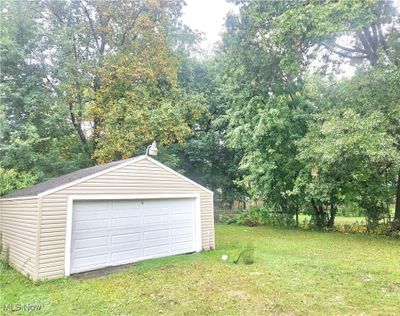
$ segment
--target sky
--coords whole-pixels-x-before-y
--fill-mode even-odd
[[[194,30],[199,31],[203,34],[203,40],[201,44],[202,49],[204,49],[206,53],[210,53],[215,43],[217,43],[221,38],[221,33],[223,32],[224,28],[225,17],[229,11],[237,12],[237,9],[235,5],[224,0],[186,0],[186,5],[183,9],[183,22]]]

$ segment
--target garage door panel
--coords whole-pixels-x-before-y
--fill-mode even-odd
[[[115,245],[127,243],[137,242],[141,241],[142,237],[142,233],[124,233],[126,234],[122,234],[114,235],[112,237],[112,245]]]
[[[194,215],[190,214],[189,214],[183,213],[185,214],[172,214],[171,219],[171,223],[174,224],[190,224],[194,222]]]
[[[172,237],[170,239],[172,244],[183,242],[188,242],[188,241],[192,243],[192,247],[193,245],[193,234],[186,234],[188,235],[184,235]]]
[[[187,227],[183,227],[175,228],[171,229],[171,236],[176,236],[192,234],[193,232],[193,227],[189,226]]]
[[[105,255],[109,252],[109,248],[108,245],[104,246],[94,247],[82,249],[76,249],[75,246],[73,250],[74,258],[83,258],[92,256],[96,256]]]
[[[88,248],[97,247],[106,247],[108,242],[108,236],[101,236],[103,237],[88,238],[80,239],[76,239],[74,247],[75,250]]]
[[[89,230],[103,229],[107,229],[108,225],[108,220],[106,219],[94,219],[90,220],[78,220],[74,221],[76,231]]]
[[[164,209],[168,209],[169,207],[170,200],[160,200],[155,199],[151,200],[146,200],[142,201],[142,203],[145,207],[145,211],[155,210],[159,209],[160,210]]]
[[[139,216],[134,216],[130,217],[114,218],[111,221],[112,228],[127,227],[131,227],[140,226],[141,224],[141,217]]]
[[[76,212],[85,211],[97,211],[95,212],[102,211],[108,211],[110,206],[110,202],[106,201],[98,200],[100,201],[79,201],[79,203],[74,205],[74,209]]]
[[[110,246],[109,251],[111,253],[115,253],[119,252],[130,251],[136,249],[141,249],[142,247],[142,243],[140,242],[130,242],[132,243],[127,243]]]
[[[135,200],[113,201],[86,201],[74,202],[71,249],[71,273],[75,273],[113,265],[136,261],[146,258],[159,257],[194,251],[195,228],[195,206],[194,199],[166,199],[162,200],[147,200],[141,201]]]
[[[173,203],[173,208],[175,209],[184,208],[188,208],[188,205],[192,205],[194,202],[194,200],[192,199],[180,199],[172,200],[171,198],[170,203]]]
[[[102,219],[107,219],[108,217],[108,211],[106,210],[81,210],[79,211],[74,213],[74,220],[81,221],[88,220],[92,220],[93,218]]]
[[[140,213],[141,209],[142,208],[136,207],[129,209],[112,209],[111,214],[111,218],[124,218],[133,217]]]
[[[171,251],[173,252],[181,250],[189,251],[187,252],[193,251],[193,242],[191,241],[186,241],[182,242],[178,242],[171,244]]]
[[[169,237],[169,229],[165,229],[161,230],[157,230],[149,231],[143,233],[143,240],[146,241],[154,239],[165,239]]]
[[[147,215],[143,216],[143,224],[150,224],[157,225],[164,224],[168,224],[169,220],[169,215],[167,214],[161,214],[159,215]]]
[[[161,245],[149,247],[145,247],[144,250],[143,254],[145,258],[146,257],[155,256],[164,255],[169,252],[169,244],[163,244],[165,245]]]
[[[112,201],[112,207],[113,211],[117,211],[117,212],[121,211],[125,211],[140,210],[142,205],[142,202],[140,201],[126,200],[120,200],[118,201]]]
[[[74,260],[74,267],[75,271],[73,272],[78,272],[90,270],[94,268],[98,268],[103,267],[107,265],[108,258],[108,254],[102,254],[104,255],[90,256],[91,257],[78,258]]]
[[[101,237],[108,236],[108,234],[107,230],[103,229],[100,229],[96,230],[89,230],[75,231],[74,236],[73,235],[74,240],[88,239],[92,238],[96,238]]]
[[[124,262],[129,261],[136,259],[138,259],[142,257],[142,253],[141,248],[135,248],[137,249],[133,249],[121,251],[113,251],[112,254],[112,260],[114,263],[121,264]]]

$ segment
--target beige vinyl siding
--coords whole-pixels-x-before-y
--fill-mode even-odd
[[[18,270],[36,280],[37,247],[38,235],[38,198],[33,198],[31,199],[0,200],[0,230],[2,234],[3,247],[9,247],[11,264],[17,268]]]
[[[201,224],[202,230],[202,245],[203,249],[214,248],[214,229],[213,198],[211,193],[189,182],[148,160],[145,159],[98,176],[86,181],[61,190],[43,197],[42,212],[42,221],[39,251],[39,278],[50,278],[59,277],[64,275],[64,256],[66,229],[66,223],[68,196],[71,195],[97,194],[101,195],[108,194],[116,194],[120,195],[125,194],[177,194],[200,193]]]

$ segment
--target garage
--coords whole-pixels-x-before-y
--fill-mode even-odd
[[[69,174],[40,183],[32,187],[11,193],[0,199],[0,224],[3,246],[9,249],[11,263],[17,269],[35,280],[62,277],[77,273],[149,259],[214,249],[214,225],[213,192],[147,155],[137,157],[79,170]]]

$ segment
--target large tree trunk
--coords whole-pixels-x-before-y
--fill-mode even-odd
[[[394,220],[400,222],[400,171],[399,169],[398,176],[397,186],[396,195],[396,200],[395,211]]]
[[[334,224],[336,213],[337,212],[336,205],[333,203],[331,203],[330,210],[330,216],[328,222],[328,227],[331,228],[335,225]]]

